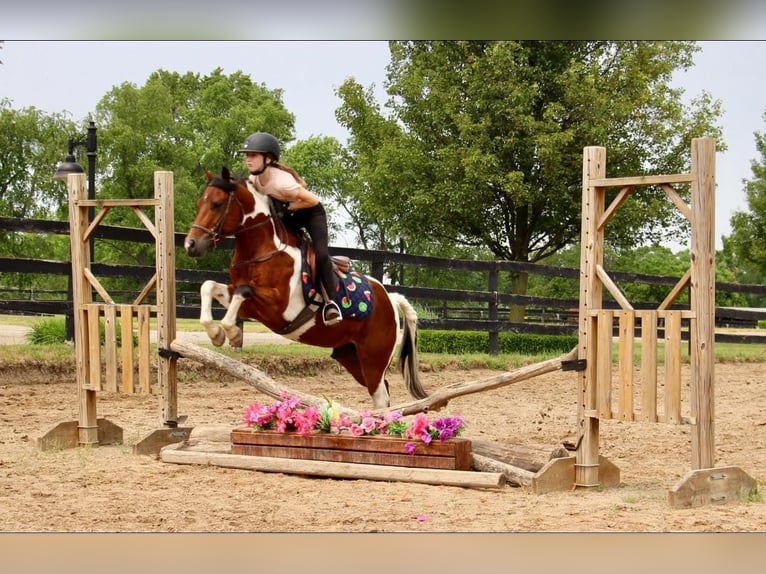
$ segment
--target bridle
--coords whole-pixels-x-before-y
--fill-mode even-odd
[[[194,229],[199,229],[211,238],[214,249],[222,238],[221,234],[221,230],[227,216],[233,200],[235,198],[235,194],[233,190],[222,190],[228,192],[228,198],[226,206],[216,223],[216,225],[211,229],[193,222],[191,226]],[[237,198],[237,202],[244,213],[244,210]],[[235,233],[235,234],[239,231],[239,227]]]
[[[274,250],[268,253],[252,259],[238,262],[233,265],[238,266],[252,263],[256,263],[268,260],[278,253],[286,249],[287,244],[279,232],[280,230],[284,231],[284,225],[277,226],[273,214],[269,213],[265,219],[247,226],[244,225],[244,218],[232,235],[236,236],[245,231],[251,231],[271,222],[274,234],[280,241],[280,245]],[[217,188],[228,193],[228,199],[225,208],[213,228],[208,228],[198,224],[194,223],[190,227],[200,230],[210,237],[213,244],[214,249],[222,238],[221,230],[227,217],[232,204],[232,201],[236,199],[242,213],[245,213],[244,207],[236,196],[236,189],[231,189]]]

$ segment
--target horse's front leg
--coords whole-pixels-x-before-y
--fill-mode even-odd
[[[215,323],[212,314],[212,302],[214,298],[223,306],[228,309],[230,304],[230,297],[228,285],[211,280],[207,280],[202,285],[200,289],[201,302],[200,317],[200,323],[204,328],[213,345],[220,346],[225,342],[225,334],[223,329]]]
[[[221,322],[221,326],[230,342],[231,347],[241,349],[243,345],[243,332],[237,323],[239,310],[242,304],[251,292],[249,287],[238,287],[233,293],[226,313]]]

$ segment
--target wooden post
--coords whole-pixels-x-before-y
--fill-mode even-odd
[[[90,252],[89,243],[86,237],[89,224],[88,208],[80,206],[80,201],[87,199],[86,174],[70,174],[67,179],[69,200],[70,240],[72,268],[73,304],[77,374],[78,410],[78,444],[94,445],[98,443],[98,429],[96,407],[96,394],[100,380],[90,381],[90,362],[89,347],[90,333],[85,314],[85,307],[92,302],[92,291],[84,276],[84,269],[90,269]]]
[[[497,330],[489,331],[488,350],[489,354],[495,356],[499,355],[499,333]],[[488,291],[497,294],[499,274],[498,270],[496,268],[489,271],[488,278]],[[488,303],[488,319],[491,321],[498,321],[498,311],[497,296],[495,300]]]
[[[157,344],[159,350],[169,350],[171,343],[176,339],[176,296],[173,191],[173,171],[156,171],[154,175],[155,197],[158,201],[155,210],[156,248],[156,266],[157,280],[156,291],[157,313]],[[178,425],[176,375],[177,359],[161,354],[158,358],[158,383],[160,390],[160,426],[174,427]]]
[[[715,280],[714,218],[715,196],[715,140],[711,138],[696,138],[692,140],[691,159],[691,170],[693,177],[691,185],[691,207],[692,215],[690,305],[697,320],[692,320],[690,329],[692,377],[691,398],[691,414],[696,420],[695,431],[692,435],[691,457],[692,469],[712,468],[714,464],[714,370],[715,361],[714,346]]]
[[[574,484],[579,487],[593,487],[599,485],[599,421],[597,413],[597,399],[596,320],[589,311],[602,308],[602,287],[596,269],[603,264],[603,231],[598,224],[604,212],[605,202],[605,189],[592,186],[591,179],[604,178],[606,173],[606,149],[602,147],[585,147],[583,161],[582,233],[581,239],[580,288],[578,359],[586,359],[586,369],[578,373],[578,439],[579,447],[576,454]]]

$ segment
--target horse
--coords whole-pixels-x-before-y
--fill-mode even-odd
[[[332,348],[331,357],[346,369],[359,384],[366,388],[376,410],[390,407],[389,385],[384,375],[394,359],[395,349],[399,349],[398,364],[407,389],[413,398],[422,399],[428,397],[419,380],[417,346],[417,312],[402,294],[387,291],[379,280],[347,270],[348,259],[333,257],[338,283],[338,292],[332,296],[342,310],[343,321],[333,325],[325,325],[321,316],[322,298],[318,296],[312,269],[310,238],[286,225],[279,215],[278,205],[269,197],[258,192],[243,179],[233,177],[225,166],[219,176],[206,170],[206,186],[196,205],[197,213],[184,241],[184,250],[190,257],[203,257],[225,237],[234,236],[234,248],[229,269],[229,285],[208,279],[200,287],[201,302],[200,321],[213,345],[221,347],[227,338],[233,348],[242,348],[243,334],[239,324],[242,319],[257,320],[272,331],[294,341],[313,346]],[[220,325],[215,323],[212,314],[213,298],[227,309]]]

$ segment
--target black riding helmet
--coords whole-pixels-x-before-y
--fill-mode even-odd
[[[274,161],[278,161],[280,157],[280,146],[276,137],[271,134],[264,132],[256,132],[247,137],[240,152],[258,152],[266,154],[270,154],[274,157]]]

